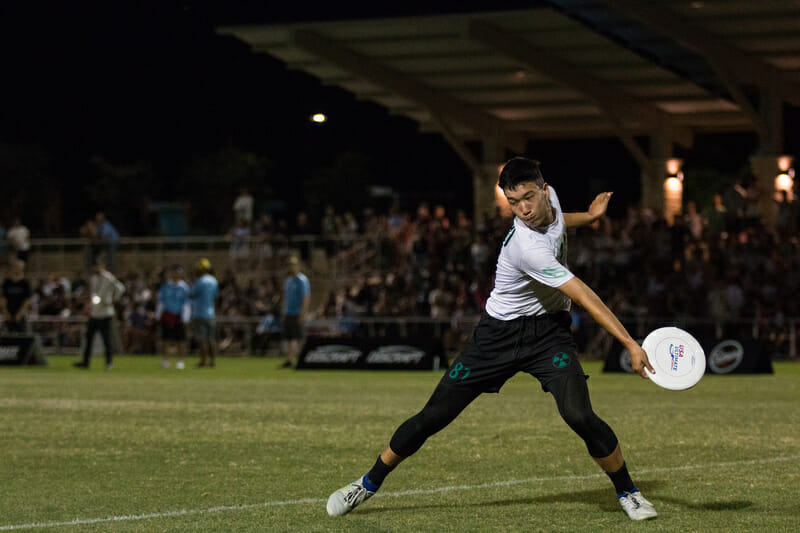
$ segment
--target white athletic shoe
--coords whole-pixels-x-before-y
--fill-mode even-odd
[[[360,504],[374,495],[376,493],[366,489],[363,485],[362,477],[340,489],[331,494],[327,502],[327,511],[330,516],[339,516],[347,514]]]
[[[161,367],[164,368],[169,368],[170,364],[168,360],[162,360],[161,363]]]
[[[618,496],[619,501],[623,509],[632,520],[644,520],[657,517],[657,513],[652,503],[645,499],[640,492],[637,490],[633,492],[625,492],[622,496]]]
[[[175,368],[179,370],[183,370],[185,367],[184,361],[179,361],[175,363]]]

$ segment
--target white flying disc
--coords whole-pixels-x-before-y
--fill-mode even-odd
[[[692,387],[697,384],[705,372],[706,362],[704,351],[698,342],[691,334],[677,327],[663,327],[650,332],[641,345],[656,373],[652,373],[645,368],[649,378],[658,386],[671,390],[684,390]]]

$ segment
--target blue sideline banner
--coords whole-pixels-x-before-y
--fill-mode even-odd
[[[773,370],[771,358],[760,341],[753,339],[728,338],[718,339],[711,337],[699,337],[698,341],[704,350],[706,358],[706,372],[716,374],[753,374],[762,373],[773,374]],[[603,370],[605,372],[633,372],[628,351],[618,342],[614,341],[607,356]]]
[[[297,369],[387,369],[410,370],[436,370],[445,364],[444,350],[440,340],[427,338],[384,337],[348,338],[324,337],[309,336],[298,359]]]

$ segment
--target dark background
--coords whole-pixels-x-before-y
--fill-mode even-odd
[[[20,215],[36,236],[76,236],[81,221],[103,208],[125,236],[157,232],[149,205],[154,201],[187,203],[193,233],[220,232],[229,229],[231,206],[239,186],[249,186],[260,210],[268,209],[291,220],[295,211],[304,208],[317,221],[324,203],[358,211],[370,202],[368,185],[389,185],[398,193],[402,208],[413,209],[421,199],[444,203],[451,214],[459,207],[472,214],[472,175],[439,135],[421,134],[411,120],[392,116],[380,105],[357,101],[346,91],[323,86],[313,77],[288,70],[277,59],[251,53],[248,45],[213,31],[224,25],[415,15],[487,9],[476,2],[437,2],[435,7],[403,2],[403,7],[367,6],[263,2],[109,2],[104,4],[45,2],[5,2],[0,5],[0,56],[2,64],[0,136],[0,220]],[[610,188],[616,192],[610,213],[618,216],[639,197],[639,169],[616,139],[571,141],[538,141],[528,146],[528,155],[541,160],[545,174],[560,192],[565,209],[582,209],[596,192]],[[757,140],[753,134],[698,136],[693,150],[676,153],[687,161],[687,195],[705,203],[710,193],[708,183],[721,188],[736,175],[746,175],[747,157],[756,150]],[[787,127],[786,153],[800,154],[795,127]],[[538,2],[494,2],[490,10],[528,8]],[[307,120],[314,112],[328,113],[329,121],[321,126]],[[692,189],[691,172],[699,172],[706,186]],[[787,109],[786,126],[798,123],[797,109]]]

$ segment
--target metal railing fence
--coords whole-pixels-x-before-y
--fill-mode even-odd
[[[446,352],[453,355],[461,349],[479,318],[477,314],[443,319],[416,316],[315,318],[306,324],[306,332],[310,335],[335,337],[339,336],[396,337],[431,336],[442,340]],[[797,339],[800,317],[787,318],[780,323],[759,323],[751,321],[737,321],[721,322],[697,317],[667,318],[641,316],[637,317],[621,317],[622,322],[635,338],[641,341],[651,329],[664,326],[676,326],[687,330],[699,338],[723,338],[728,336],[761,340],[774,359],[797,360]],[[262,317],[217,317],[217,338],[221,354],[240,355],[274,355],[279,351],[280,332],[276,327],[259,333]],[[83,345],[86,317],[40,317],[30,319],[28,323],[29,332],[38,335],[46,353],[55,354],[77,353]],[[125,353],[158,353],[160,349],[160,337],[157,324],[137,326],[117,321],[115,326],[119,352]],[[615,340],[593,321],[586,321],[574,331],[575,339],[583,356],[590,359],[604,358]]]

